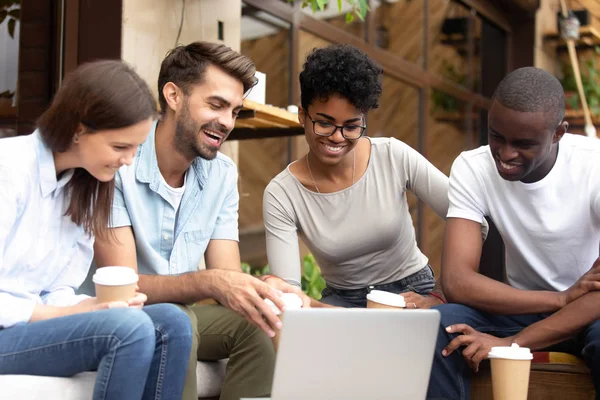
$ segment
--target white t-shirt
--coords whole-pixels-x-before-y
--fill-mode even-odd
[[[600,237],[600,140],[566,134],[559,143],[558,157],[554,166],[547,176],[535,183],[511,182],[500,178],[488,145],[462,153],[453,164],[450,179],[448,217],[461,218],[481,222],[484,216],[491,217],[503,238],[506,250],[506,279],[512,287],[529,290],[549,290],[562,291],[568,288],[588,270],[599,255]]]
[[[180,204],[184,193],[189,169],[187,170],[184,176],[184,182],[182,186],[178,188],[174,188],[169,185],[161,174],[159,173],[160,177],[166,188],[170,198],[170,204],[175,208],[173,209],[178,210]]]

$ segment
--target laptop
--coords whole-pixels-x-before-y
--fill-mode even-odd
[[[334,400],[361,399],[378,400],[399,399],[420,400],[426,397],[440,317],[439,312],[432,310],[338,309],[314,308],[287,311],[283,317],[283,325],[276,362],[271,400]]]

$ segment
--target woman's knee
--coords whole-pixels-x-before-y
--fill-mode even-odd
[[[102,311],[101,319],[100,323],[104,326],[107,331],[117,339],[119,343],[138,343],[142,346],[150,344],[154,345],[155,339],[154,327],[152,321],[148,315],[141,310],[134,308],[117,308]]]
[[[181,308],[173,304],[155,304],[144,308],[144,312],[148,314],[150,318],[158,329],[169,334],[171,336],[188,337],[192,338],[192,323],[189,315],[184,312]]]

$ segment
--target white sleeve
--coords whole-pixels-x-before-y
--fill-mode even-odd
[[[454,161],[451,171],[449,183],[449,203],[448,218],[459,218],[471,220],[479,223],[483,222],[488,210],[484,200],[482,183],[472,165],[468,163],[463,153]]]
[[[115,228],[127,226],[131,226],[132,225],[124,197],[123,188],[123,184],[121,174],[119,170],[115,176],[115,186],[113,199],[111,207],[111,214],[109,224],[109,228]]]
[[[0,328],[6,328],[22,322],[28,322],[33,312],[36,301],[11,292],[11,283],[19,273],[20,266],[16,265],[7,265],[5,258],[6,243],[16,222],[20,207],[18,199],[18,185],[10,177],[16,175],[7,168],[0,165],[0,281]]]
[[[593,176],[592,180],[591,197],[591,204],[592,210],[597,218],[600,219],[600,178],[600,170],[598,173],[591,175]],[[595,168],[598,170],[599,168]]]
[[[89,297],[86,295],[77,295],[75,292],[85,279],[91,266],[93,255],[93,247],[94,239],[84,233],[78,240],[68,264],[60,272],[46,290],[42,297],[44,304],[61,307],[65,307],[74,305]]]
[[[394,138],[390,140],[393,160],[392,164],[395,169],[395,173],[400,176],[402,186],[411,191],[420,199],[433,209],[440,217],[445,219],[448,209],[448,177],[438,169],[421,154],[406,144]],[[398,168],[400,165],[403,171]]]
[[[271,273],[285,280],[289,283],[301,287],[301,268],[297,229],[291,208],[285,192],[278,185],[271,182],[265,190],[263,200],[263,218],[265,227],[267,256]]]

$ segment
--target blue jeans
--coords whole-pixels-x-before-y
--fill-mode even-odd
[[[423,295],[427,294],[432,291],[435,285],[435,280],[431,267],[428,265],[422,269],[415,273],[405,278],[391,283],[376,285],[367,288],[351,289],[336,289],[328,285],[322,292],[322,297],[320,302],[334,306],[350,308],[365,308],[367,302],[366,297],[370,290],[380,290],[395,293],[400,293],[410,291]]]
[[[470,398],[470,386],[471,372],[460,351],[456,351],[447,357],[442,356],[442,351],[456,335],[447,333],[445,328],[450,325],[461,323],[466,323],[478,331],[500,337],[512,336],[528,326],[546,318],[551,314],[516,315],[512,316],[491,314],[458,304],[443,304],[432,308],[439,310],[441,314],[441,319],[427,397],[428,400],[466,400]],[[600,400],[600,321],[597,321],[582,331],[578,336],[553,346],[547,350],[567,353],[582,357],[589,366],[596,391],[596,399]]]
[[[180,399],[182,391],[191,348],[191,329],[189,317],[176,306],[168,304],[158,304],[145,307],[141,310],[130,308],[110,309],[22,324],[0,330],[0,374],[22,374],[46,376],[68,377],[81,372],[98,370],[93,395],[93,400],[108,399]]]

